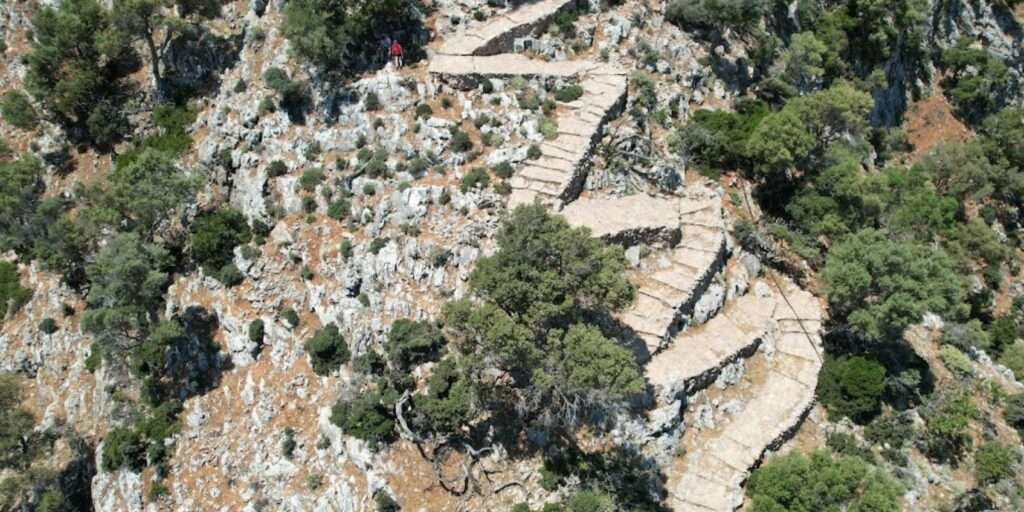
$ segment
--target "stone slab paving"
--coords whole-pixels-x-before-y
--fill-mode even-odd
[[[680,242],[669,254],[669,265],[644,276],[636,282],[638,293],[636,302],[620,315],[620,320],[635,332],[636,336],[645,344],[650,354],[655,354],[667,346],[675,328],[692,310],[697,301],[710,283],[712,277],[724,267],[727,255],[726,232],[720,198],[716,192],[703,185],[688,187],[676,208],[679,216]]]
[[[658,242],[673,243],[679,236],[680,227],[679,202],[678,198],[654,197],[643,194],[636,194],[628,196],[607,198],[587,198],[576,200],[565,207],[561,213],[572,226],[584,226],[590,229],[593,236],[629,246],[641,242],[651,243]]]
[[[742,310],[748,323],[764,322],[760,330],[775,350],[766,357],[768,370],[761,381],[753,383],[752,396],[743,409],[718,430],[709,431],[708,439],[700,439],[701,448],[686,455],[685,471],[680,475],[669,475],[674,484],[669,488],[673,510],[684,512],[733,511],[743,504],[742,484],[768,451],[777,448],[795,432],[812,406],[821,363],[820,354],[822,311],[820,303],[810,294],[784,279],[782,286],[784,293],[773,287],[771,296],[750,294],[734,302],[739,305],[744,298],[751,297],[752,302],[734,307],[708,323],[701,331],[702,343],[688,343],[687,358],[704,361],[724,361],[721,355],[742,345],[726,338],[734,334],[734,327],[715,323],[722,316],[733,318]],[[686,376],[670,374],[670,365],[689,367],[683,372],[695,372],[696,363],[683,362],[667,350],[648,366],[648,374],[653,384],[655,379],[675,381]],[[757,306],[761,306],[760,314],[753,311]]]

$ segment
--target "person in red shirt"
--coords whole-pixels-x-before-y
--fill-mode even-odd
[[[403,65],[403,50],[402,46],[396,38],[391,46],[390,52],[393,64],[397,68],[401,68]]]

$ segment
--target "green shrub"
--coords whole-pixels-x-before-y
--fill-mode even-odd
[[[376,186],[371,182],[367,182],[363,184],[362,193],[367,196],[371,196],[375,195],[376,191]]]
[[[874,444],[879,445],[888,445],[893,448],[898,449],[903,447],[907,442],[913,438],[914,432],[913,422],[909,416],[904,414],[888,414],[877,417],[865,427],[864,434],[865,439]]]
[[[586,490],[578,492],[569,499],[567,508],[569,512],[611,512],[616,510],[615,502],[610,496],[603,492],[592,490]]]
[[[415,116],[418,118],[428,118],[433,116],[433,110],[430,104],[422,103],[418,104],[415,110]]]
[[[1003,411],[1003,415],[1006,422],[1013,427],[1024,437],[1024,393],[1019,393],[1010,396],[1006,399]]]
[[[294,329],[299,325],[300,319],[296,311],[292,308],[285,308],[281,313],[281,317],[290,328]]]
[[[354,245],[350,239],[345,239],[340,243],[339,248],[339,252],[343,258],[347,260],[352,256]]]
[[[217,279],[223,284],[228,287],[233,287],[239,284],[244,280],[244,276],[234,263],[228,263],[222,267],[216,275]]]
[[[947,344],[941,346],[939,354],[940,358],[945,366],[951,371],[961,377],[971,376],[975,373],[970,359],[956,347]]]
[[[269,67],[263,74],[263,79],[267,86],[269,88],[277,93],[281,105],[286,109],[292,109],[300,106],[307,101],[304,85],[299,82],[291,80],[285,71],[280,68],[274,67]]]
[[[950,323],[945,326],[941,339],[941,343],[954,347],[961,352],[966,353],[972,349],[981,350],[987,349],[990,345],[989,335],[984,329],[979,320],[972,320],[966,323]]]
[[[1009,84],[1009,74],[1006,65],[997,57],[985,49],[971,47],[973,41],[964,37],[953,47],[947,49],[943,52],[941,62],[949,71],[943,82],[948,97],[964,117],[976,121],[997,110],[999,106],[997,99]]]
[[[831,449],[834,453],[845,456],[858,457],[867,462],[874,462],[874,456],[870,448],[861,445],[853,435],[840,432],[832,432],[827,435],[826,442],[826,446]]]
[[[312,192],[325,178],[324,171],[318,167],[305,170],[300,177],[299,184],[302,190],[308,192]]]
[[[328,206],[327,215],[331,218],[337,220],[341,220],[345,218],[350,214],[351,206],[349,200],[342,198],[331,202]]]
[[[251,240],[251,231],[243,214],[236,210],[228,208],[222,208],[210,213],[200,215],[190,227],[191,235],[191,251],[193,260],[214,272],[224,267],[232,262],[234,248]]]
[[[1018,337],[1019,330],[1015,319],[1010,315],[1004,315],[997,318],[989,325],[988,333],[991,349],[997,354],[1002,352],[1004,348],[1013,344]]]
[[[752,28],[756,21],[763,15],[770,4],[756,0],[672,0],[668,5],[665,14],[666,21],[681,27],[723,28],[728,27],[735,29],[741,32]]]
[[[511,177],[514,173],[514,169],[511,163],[507,161],[504,161],[492,167],[492,172],[498,177],[503,179],[507,179]]]
[[[375,497],[376,512],[398,512],[402,509],[397,502],[385,491],[380,491]]]
[[[527,158],[531,160],[536,160],[540,158],[543,154],[541,148],[537,145],[534,144],[529,147],[527,153]]]
[[[885,388],[886,370],[880,363],[862,356],[843,356],[838,358],[832,357],[827,358],[821,372],[817,393],[821,402],[835,417],[845,416],[859,423],[867,422],[880,412],[881,398]]]
[[[395,398],[384,394],[377,390],[371,390],[360,394],[351,400],[339,400],[332,409],[330,420],[346,434],[368,442],[375,448],[382,443],[390,442],[395,436],[393,409]]]
[[[332,323],[325,326],[318,330],[313,337],[304,344],[304,349],[310,354],[311,364],[315,373],[322,376],[330,374],[349,361],[350,355],[348,346],[336,325]]]
[[[1003,364],[1010,369],[1018,380],[1024,380],[1024,342],[1018,341],[1006,348],[999,359],[999,363]]]
[[[32,291],[20,285],[20,278],[15,264],[5,261],[0,261],[0,322],[10,313],[15,312],[31,299],[32,295]]]
[[[251,321],[248,327],[248,337],[250,341],[259,344],[263,343],[265,335],[265,327],[262,318]]]
[[[104,470],[112,472],[125,467],[133,471],[140,471],[145,465],[145,447],[143,438],[135,429],[123,426],[119,426],[110,430],[105,437],[102,454],[102,465]]]
[[[552,119],[547,117],[541,118],[539,130],[546,140],[552,140],[557,138],[558,132],[558,126],[556,122]]]
[[[415,366],[431,360],[435,360],[444,341],[441,331],[433,324],[427,321],[413,321],[406,319],[398,319],[392,325],[385,348],[393,365],[402,371],[408,370]]]
[[[989,485],[1011,477],[1015,474],[1013,466],[1019,462],[1020,457],[1016,447],[1008,446],[996,441],[990,441],[981,446],[975,454],[975,474],[978,482],[983,485]]]
[[[555,95],[557,100],[561,102],[568,103],[577,100],[583,95],[584,91],[582,87],[578,85],[571,85],[562,88],[557,91]]]
[[[284,438],[282,442],[282,455],[287,459],[291,460],[294,455],[294,451],[297,446],[297,443],[295,439],[295,431],[290,427],[286,427],[284,431]]]
[[[490,177],[486,171],[486,170],[480,167],[477,167],[472,169],[463,177],[461,185],[461,191],[465,193],[472,189],[485,189],[490,183]]]
[[[823,451],[817,451],[808,456],[795,451],[782,456],[773,457],[752,473],[746,488],[746,493],[751,499],[751,511],[756,512],[772,512],[790,510],[837,510],[891,512],[898,512],[902,491],[900,486],[879,470],[857,457],[833,456]]]
[[[98,369],[102,362],[102,350],[100,345],[95,342],[93,342],[90,348],[90,352],[84,362],[85,369],[91,373]]]
[[[48,335],[52,334],[58,330],[58,327],[54,319],[49,317],[47,317],[39,322],[38,327],[39,331],[43,333]]]
[[[370,253],[375,255],[379,253],[390,241],[390,239],[386,237],[379,237],[373,239],[368,249]]]
[[[25,130],[34,130],[38,124],[38,116],[27,95],[20,91],[11,90],[0,96],[0,113],[7,122],[16,127]]]
[[[276,177],[284,175],[288,172],[288,167],[283,161],[279,160],[273,160],[268,166],[268,177]]]
[[[460,153],[465,153],[469,151],[473,148],[473,144],[468,134],[459,128],[453,128],[451,132],[451,147],[453,151]]]
[[[978,417],[979,413],[968,391],[961,389],[951,389],[934,394],[919,411],[925,421],[926,427],[920,440],[920,448],[930,459],[941,462],[950,462],[959,460],[972,441],[967,431],[970,422]]]

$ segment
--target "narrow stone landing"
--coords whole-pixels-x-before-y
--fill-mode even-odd
[[[641,243],[662,243],[668,246],[674,246],[678,241],[680,230],[679,198],[675,197],[655,197],[642,194],[636,194],[627,196],[607,198],[581,198],[566,206],[561,213],[571,225],[588,227],[594,237],[621,244],[627,247]]]
[[[561,11],[572,7],[576,0],[543,0],[538,2],[528,3],[508,13],[491,19],[481,24],[472,24],[459,33],[446,39],[438,49],[438,55],[491,55],[508,51],[514,39],[527,35],[536,29],[548,23]]]
[[[648,367],[648,377],[662,396],[679,390],[687,394],[711,384],[721,368],[741,357],[762,358],[766,369],[745,392],[747,397],[743,408],[719,427],[697,433],[696,445],[700,447],[686,454],[668,473],[671,505],[675,510],[685,512],[732,511],[743,504],[742,484],[768,451],[777,448],[795,432],[814,403],[814,393],[821,364],[820,353],[821,306],[813,296],[784,280],[785,296],[763,280],[754,286],[754,292],[737,300],[720,315],[700,329],[685,333],[677,338],[672,348],[658,355]]]
[[[727,256],[726,234],[720,196],[705,185],[687,188],[677,207],[680,225],[680,242],[664,259],[664,267],[634,280],[637,290],[637,298],[633,305],[620,315],[620,320],[634,332],[646,346],[649,353],[654,354],[666,347],[673,334],[692,312],[696,303],[711,282],[712,277],[724,267]]]

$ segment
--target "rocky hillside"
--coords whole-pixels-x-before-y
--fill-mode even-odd
[[[1024,292],[1020,276],[1024,152],[1024,13],[1016,2],[771,2],[767,0],[446,0],[58,1],[0,4],[0,510],[590,511],[1017,510],[1023,508]]]

